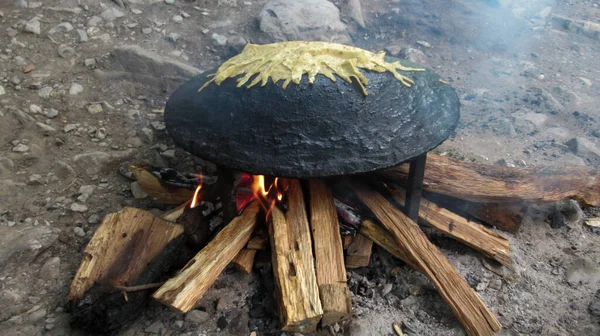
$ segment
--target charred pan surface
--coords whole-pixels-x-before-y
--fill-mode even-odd
[[[390,73],[362,71],[369,81],[367,87],[369,94],[365,96],[356,79],[352,84],[339,79],[335,82],[322,75],[317,75],[314,83],[310,85],[306,73],[299,84],[290,84],[284,91],[281,81],[275,84],[270,80],[265,86],[237,87],[236,78],[228,78],[219,85],[211,84],[198,91],[218,69],[211,69],[184,84],[172,95],[167,103],[164,117],[168,130],[178,145],[198,156],[219,165],[250,173],[299,178],[320,177],[368,172],[396,165],[433,149],[447,139],[455,128],[459,118],[459,98],[452,87],[439,81],[439,76],[429,70],[409,73],[415,83],[410,87],[405,86]],[[406,60],[401,62],[412,67]],[[386,58],[390,62],[396,59]]]

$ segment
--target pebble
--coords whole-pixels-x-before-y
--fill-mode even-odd
[[[185,317],[185,321],[190,323],[199,324],[206,322],[210,317],[210,316],[207,312],[199,310],[192,310],[187,313]]]
[[[74,234],[80,237],[85,237],[85,233],[86,234],[84,230],[80,227],[75,227],[73,230]]]
[[[23,153],[29,151],[29,147],[27,145],[23,144],[20,143],[12,148],[13,153],[14,152],[18,152]]]
[[[59,112],[59,111],[53,108],[49,108],[45,110],[45,116],[48,118],[52,119],[58,116]]]
[[[72,131],[77,129],[81,125],[78,123],[74,124],[69,124],[64,126],[63,131],[64,133],[68,133]]]
[[[494,279],[489,282],[488,288],[496,290],[500,290],[502,287],[502,280],[500,279]]]
[[[217,321],[217,327],[221,329],[222,330],[226,328],[228,324],[227,318],[224,316],[220,316],[218,320]]]
[[[74,29],[71,23],[67,22],[64,22],[52,28],[48,31],[49,36],[50,35],[60,32],[69,32],[73,30]]]
[[[174,4],[175,2],[175,0],[165,0],[163,1],[167,4]]]
[[[77,29],[77,33],[79,38],[79,42],[87,42],[89,39],[88,35],[86,31],[82,29]]]
[[[175,153],[175,149],[168,149],[170,150],[166,150],[160,153],[161,156],[166,159],[172,160],[176,158]]]
[[[87,67],[92,67],[96,65],[96,63],[95,59],[91,58],[87,59],[84,60],[84,65]]]
[[[579,78],[582,83],[583,84],[587,86],[592,86],[592,81],[589,79],[583,77],[579,77]]]
[[[176,320],[174,323],[177,327],[181,329],[183,327],[184,323],[184,321],[180,320]]]
[[[91,195],[96,188],[96,186],[94,185],[84,185],[80,187],[78,192],[79,194],[77,200],[83,203],[85,203],[87,200]]]
[[[56,129],[48,125],[41,122],[37,122],[36,124],[38,128],[43,132],[41,133],[47,136],[51,134],[52,133],[56,132]]]
[[[131,11],[132,13],[137,15],[142,14],[142,11],[138,9],[132,8]]]
[[[227,45],[227,37],[216,33],[213,33],[211,37],[211,38],[213,41],[213,45],[220,47],[223,47]]]
[[[29,108],[30,112],[36,114],[38,114],[42,112],[42,108],[40,106],[33,104],[31,104]]]
[[[167,40],[174,43],[178,41],[181,37],[181,34],[175,33],[172,32],[167,35]]]
[[[40,174],[32,174],[30,177],[29,175],[28,184],[33,185],[41,185],[45,184],[45,180],[43,178]]]
[[[142,33],[146,35],[151,34],[153,30],[151,29],[153,28],[143,28],[142,31]]]
[[[431,44],[425,41],[417,41],[416,43],[424,47],[428,48],[432,48]]]
[[[41,33],[41,25],[37,18],[34,18],[26,23],[24,27],[24,31],[27,32],[37,35],[40,35]]]
[[[393,284],[389,283],[383,287],[381,294],[382,297],[384,297],[391,292],[393,288]]]
[[[40,308],[42,309],[38,309],[30,313],[28,317],[28,321],[31,323],[33,323],[41,320],[44,319],[47,314],[47,310],[44,308]]]
[[[6,92],[3,86],[0,86],[0,95],[2,95],[6,94]]]
[[[102,18],[101,18],[97,16],[93,16],[87,21],[86,26],[89,27],[93,27],[97,26],[102,22]]]
[[[172,21],[176,23],[182,23],[183,21],[183,17],[180,15],[175,15],[174,17],[173,15]]]
[[[103,108],[101,104],[97,103],[93,103],[86,106],[87,111],[91,114],[95,114],[103,112]]]
[[[82,92],[83,92],[83,86],[77,83],[72,83],[71,87],[69,90],[69,94],[72,95],[77,95]]]
[[[57,51],[60,57],[61,56],[63,58],[68,58],[74,55],[75,53],[75,49],[68,46],[64,44],[62,44],[58,47]]]
[[[102,127],[103,128],[100,128],[96,131],[95,136],[96,139],[104,140],[106,137],[106,129]]]
[[[153,121],[152,123],[151,121],[151,125],[155,130],[159,131],[162,131],[166,129],[166,126],[164,122],[157,121]]]
[[[60,267],[61,259],[58,257],[52,257],[41,266],[39,273],[39,277],[45,280],[52,280],[57,279],[60,275]]]
[[[149,128],[145,127],[141,129],[141,134],[139,134],[145,143],[153,143],[154,139],[153,131]]]
[[[71,210],[75,212],[80,212],[80,213],[89,211],[88,210],[88,207],[82,204],[76,203],[72,203],[70,207]]]
[[[101,18],[107,21],[113,21],[117,19],[125,16],[125,13],[116,8],[112,7],[103,11],[100,15]]]
[[[130,189],[135,199],[144,199],[148,197],[148,195],[143,189],[139,183],[140,182],[136,181],[130,184]]]
[[[155,334],[159,334],[159,335],[166,331],[166,329],[164,325],[161,321],[156,321],[147,327],[144,331],[148,333]]]
[[[40,97],[45,99],[49,98],[54,89],[52,87],[46,86],[39,90],[38,95]]]
[[[100,216],[96,214],[92,214],[88,219],[88,223],[91,224],[95,224],[99,223],[100,219]]]

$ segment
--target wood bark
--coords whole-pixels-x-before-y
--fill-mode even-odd
[[[283,331],[298,332],[310,332],[315,330],[323,314],[313,259],[311,235],[305,208],[305,204],[299,180],[290,180],[287,192],[288,210],[286,214],[277,206],[273,207],[269,221],[269,230],[274,277],[276,286],[276,298],[279,307],[281,327]]]
[[[418,216],[420,220],[462,243],[507,266],[511,265],[510,249],[509,242],[506,238],[495,232],[477,223],[468,220],[428,200],[421,198]],[[394,200],[402,206],[405,204],[405,190],[398,190],[393,196]]]
[[[552,202],[573,198],[588,206],[600,206],[600,172],[592,168],[575,166],[565,167],[550,166],[542,167],[520,168],[465,162],[430,153],[428,157],[425,172],[424,188],[428,191],[442,194],[478,203],[512,203],[522,201],[533,203]],[[405,164],[379,172],[384,176],[396,180],[404,180],[408,177],[409,166]]]
[[[78,301],[96,283],[109,287],[133,285],[152,260],[174,239],[183,233],[183,227],[158,218],[149,212],[129,207],[127,207],[118,212],[107,215],[84,250],[82,262],[71,284],[68,297],[68,301]]]
[[[233,260],[233,264],[235,268],[247,274],[251,274],[254,263],[254,260],[257,250],[243,248]]]
[[[401,211],[395,207],[381,195],[362,184],[357,183],[352,185],[352,189],[364,204],[369,208],[391,235],[415,268],[420,271],[432,281],[441,296],[451,308],[469,335],[491,335],[500,330],[501,326],[497,319],[474,291],[458,273],[439,250],[431,243],[420,229],[417,224],[412,221]]]
[[[365,236],[359,233],[348,247],[346,251],[346,257],[345,264],[347,268],[352,269],[356,268],[365,267],[369,265],[371,257],[373,241]]]
[[[225,268],[248,242],[256,225],[259,206],[257,202],[253,202],[243,212],[240,216],[236,217],[220,232],[174,277],[169,280],[153,294],[154,298],[164,304],[181,312],[186,312],[192,309],[196,303],[206,292]]]
[[[346,270],[344,263],[344,257],[342,241],[338,219],[333,197],[327,185],[322,180],[314,179],[309,181],[310,189],[310,212],[311,216],[310,223],[314,249],[317,281],[323,310],[321,325],[325,326],[337,323],[350,317],[352,313],[352,304],[349,289],[347,285]]]

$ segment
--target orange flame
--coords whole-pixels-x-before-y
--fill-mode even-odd
[[[273,182],[267,188],[265,185],[265,175],[255,175],[253,180],[252,189],[255,197],[259,202],[266,214],[266,218],[268,219],[274,206],[279,202],[283,201],[283,194],[278,185],[279,178],[274,178]]]
[[[199,175],[198,180],[199,178],[199,184],[196,189],[193,196],[192,200],[190,204],[190,209],[192,209],[194,208],[201,203],[201,200],[197,199],[199,198],[199,193],[202,188],[202,175]]]

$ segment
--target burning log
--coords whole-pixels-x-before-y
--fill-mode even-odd
[[[588,206],[600,206],[600,172],[591,168],[574,166],[568,167],[552,167],[515,168],[459,161],[431,153],[429,153],[425,171],[424,188],[428,191],[480,203],[514,203],[522,201],[535,203],[546,202],[555,202],[570,198],[574,198]],[[382,171],[383,176],[397,180],[406,180],[410,167],[406,164]]]
[[[352,305],[349,289],[347,285],[346,270],[344,264],[344,258],[342,241],[338,219],[333,197],[327,185],[321,180],[314,179],[310,182],[310,210],[311,216],[310,225],[312,229],[312,234],[314,249],[317,281],[323,310],[321,325],[326,326],[339,322],[350,317],[352,313]]]
[[[183,227],[155,217],[149,212],[128,207],[119,212],[107,215],[86,247],[81,264],[71,284],[68,299],[70,312],[74,318],[74,324],[81,328],[94,330],[100,334],[111,334],[137,318],[150,297],[148,284],[162,281],[164,275],[170,268],[178,265],[186,256],[183,249]],[[146,289],[128,293],[123,288],[145,288]]]
[[[248,242],[256,225],[259,206],[255,201],[247,207],[240,216],[236,217],[183,268],[179,274],[169,280],[153,294],[154,298],[162,303],[182,312],[186,312],[192,309],[197,301],[209,288],[225,268]]]
[[[359,184],[353,184],[352,188],[360,199],[374,214],[385,227],[403,251],[409,264],[420,271],[430,279],[438,290],[441,296],[451,308],[469,335],[492,335],[501,329],[501,325],[492,313],[443,255],[427,238],[417,225],[381,195]]]
[[[311,235],[305,208],[305,204],[299,180],[291,180],[287,191],[288,203],[288,210],[286,214],[275,205],[272,209],[269,224],[269,229],[273,269],[276,287],[276,295],[280,312],[280,319],[282,330],[296,332],[307,332],[314,331],[323,314],[313,260]]]
[[[509,241],[504,237],[497,233],[492,231],[481,225],[470,221],[421,197],[418,217],[420,220],[442,232],[446,235],[455,239],[493,259],[507,266],[511,264]],[[405,194],[404,190],[398,190],[393,197],[395,201],[404,207],[405,199]]]
[[[345,263],[346,267],[351,269],[356,268],[365,267],[369,265],[371,257],[373,241],[367,237],[359,233],[348,247],[346,251],[346,256]]]
[[[254,263],[254,260],[257,250],[253,249],[243,248],[233,260],[233,264],[235,268],[247,274],[251,274]]]

